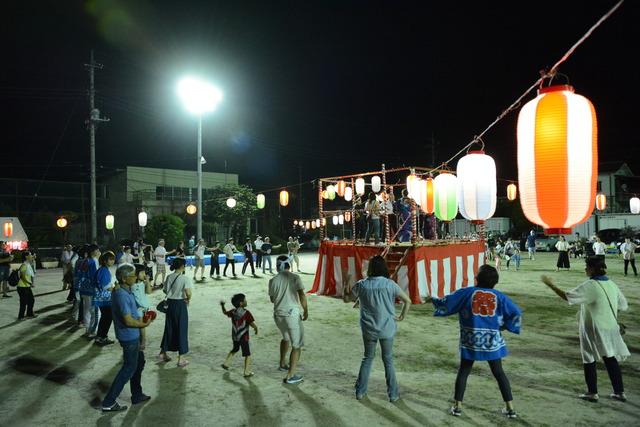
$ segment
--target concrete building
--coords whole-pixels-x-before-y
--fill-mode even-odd
[[[629,213],[629,198],[636,194],[640,194],[640,177],[634,175],[634,174],[626,163],[621,161],[615,161],[611,162],[601,162],[599,165],[597,191],[601,192],[607,196],[607,208],[603,213]]]
[[[149,218],[162,214],[177,214],[183,217],[187,205],[197,199],[197,171],[176,170],[128,166],[109,177],[101,180],[107,187],[110,210],[116,218],[114,232],[117,239],[138,235],[139,231],[137,219],[137,213],[144,209]],[[209,189],[227,184],[238,184],[238,175],[212,172],[203,172],[203,199],[206,200]]]

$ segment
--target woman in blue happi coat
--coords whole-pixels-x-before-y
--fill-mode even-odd
[[[500,332],[505,329],[518,335],[520,331],[521,309],[505,295],[493,288],[499,281],[498,271],[490,265],[484,265],[479,268],[476,286],[461,289],[442,299],[432,298],[436,316],[446,316],[458,313],[460,326],[460,351],[461,361],[455,384],[455,402],[449,412],[455,416],[460,416],[462,403],[468,376],[475,361],[488,361],[491,371],[498,383],[506,408],[502,409],[502,413],[509,418],[517,418],[513,405],[510,384],[502,368],[501,361],[508,353],[505,341]]]

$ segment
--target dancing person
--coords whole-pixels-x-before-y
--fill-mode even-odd
[[[254,252],[254,248],[250,238],[248,236],[243,247],[244,257],[245,257],[242,269],[242,273],[244,276],[246,271],[247,265],[250,265],[253,277],[256,277],[254,265],[254,261],[253,256]]]
[[[210,278],[214,278],[214,271],[217,279],[220,279],[220,271],[219,256],[222,252],[220,248],[220,242],[216,241],[213,247],[209,247],[205,248],[211,252],[211,257]]]
[[[541,279],[543,283],[553,290],[558,296],[572,305],[580,305],[578,323],[580,346],[587,391],[578,395],[581,399],[593,402],[598,402],[596,361],[603,359],[614,391],[610,396],[613,400],[626,401],[621,370],[618,361],[624,361],[630,354],[628,349],[622,337],[618,320],[618,310],[625,311],[629,308],[626,299],[616,284],[606,276],[606,266],[602,258],[597,256],[590,256],[585,259],[586,266],[585,273],[588,279],[572,290],[564,291],[558,288],[549,277],[543,275]]]
[[[584,245],[582,241],[579,236],[578,234],[574,245],[574,249],[573,254],[574,254],[574,258],[582,258],[584,254]]]
[[[192,235],[189,240],[188,243],[188,253],[189,255],[193,255],[196,244],[195,235]]]
[[[380,342],[382,360],[384,365],[388,399],[392,402],[399,400],[399,394],[393,359],[393,343],[397,328],[397,322],[404,319],[411,305],[411,301],[409,297],[393,280],[389,279],[389,272],[384,258],[378,255],[369,259],[367,278],[359,281],[351,287],[351,278],[346,269],[342,272],[346,285],[343,294],[343,301],[348,302],[358,300],[360,308],[360,324],[364,346],[364,353],[355,387],[356,399],[361,400],[367,393],[369,379],[377,345]],[[403,303],[402,312],[396,316],[395,303],[396,299],[400,299]]]
[[[11,272],[10,264],[13,260],[13,256],[8,252],[6,251],[4,242],[0,242],[0,283],[2,294],[2,298],[11,298],[11,295],[8,294],[9,290],[8,278]]]
[[[566,240],[564,236],[560,236],[558,241],[556,242],[555,247],[558,251],[557,267],[555,271],[559,271],[561,267],[562,268],[570,269],[570,262],[568,253],[570,246]]]
[[[145,314],[151,307],[148,295],[152,293],[152,286],[150,281],[146,274],[146,267],[142,264],[135,264],[136,282],[131,287],[131,291],[134,297],[140,318],[144,318]],[[144,328],[140,330],[140,349],[143,350],[146,348],[146,331]]]
[[[145,267],[145,274],[148,280],[152,281],[154,277],[153,272],[153,249],[151,245],[144,245],[142,252],[142,261]]]
[[[189,352],[188,337],[188,305],[191,299],[193,285],[191,281],[185,274],[185,259],[175,257],[172,262],[171,269],[173,273],[169,274],[164,284],[163,290],[166,295],[168,306],[165,318],[165,325],[161,345],[161,350],[158,358],[164,362],[172,360],[167,354],[168,351],[178,351],[177,367],[185,367],[190,363],[183,357]]]
[[[411,219],[412,199],[408,195],[407,189],[405,187],[401,192],[402,197],[394,203],[394,207],[398,214],[399,222],[398,242],[410,242],[412,235],[412,223]]]
[[[206,247],[205,241],[201,238],[202,239],[198,239],[197,245],[193,249],[193,253],[195,260],[195,267],[193,277],[193,281],[197,281],[196,280],[197,273],[200,268],[200,281],[205,281],[205,255],[204,255]]]
[[[510,270],[510,265],[511,259],[515,252],[516,246],[516,245],[512,240],[510,236],[504,246],[504,252],[506,263],[506,270]]]
[[[35,301],[32,290],[36,286],[34,285],[35,271],[32,264],[34,255],[30,251],[25,251],[22,253],[23,261],[19,269],[19,280],[17,286],[17,290],[19,297],[19,307],[18,320],[29,319],[37,318],[37,314],[34,314],[33,309]]]
[[[635,264],[635,251],[637,247],[635,243],[631,242],[630,238],[626,237],[624,242],[620,248],[622,252],[623,256],[624,264],[624,275],[627,276],[629,263],[631,265],[635,276],[638,276],[637,270]]]
[[[115,253],[108,251],[100,255],[99,262],[100,266],[97,271],[95,277],[95,286],[96,290],[93,301],[100,311],[100,319],[98,324],[97,333],[95,340],[96,344],[102,346],[113,344],[113,340],[108,339],[108,334],[112,321],[112,292],[114,288],[115,279],[112,275],[110,269],[115,264]],[[125,255],[126,257],[126,247],[125,249]]]
[[[134,262],[138,262],[141,256],[132,254],[132,249],[129,245],[124,247],[124,252],[121,258],[120,259],[120,264],[125,263],[134,265]]]
[[[70,293],[66,300],[70,300],[74,303],[71,310],[70,321],[77,322],[77,326],[84,327],[83,317],[84,313],[84,309],[80,292],[80,283],[82,282],[84,275],[83,267],[86,266],[85,262],[87,255],[88,245],[84,245],[78,248],[77,253],[78,257],[73,268],[73,284]],[[71,295],[71,291],[74,293]]]
[[[139,314],[131,288],[136,281],[135,267],[126,263],[117,268],[116,275],[119,285],[113,293],[112,305],[114,326],[117,338],[123,350],[123,364],[115,378],[102,402],[102,412],[116,412],[126,410],[127,406],[118,404],[116,400],[120,394],[127,382],[130,382],[132,404],[138,404],[149,400],[150,396],[143,393],[141,383],[141,377],[146,361],[140,345],[140,330],[145,328],[153,321],[151,318],[145,321]]]
[[[64,248],[61,254],[60,260],[62,268],[62,275],[63,273],[62,281],[63,285],[61,290],[68,290],[71,286],[73,284],[68,281],[69,276],[69,272],[71,272],[72,267],[71,263],[74,253],[71,244],[65,244]]]
[[[284,255],[279,255],[276,260],[276,267],[278,274],[269,281],[268,290],[269,297],[274,306],[274,320],[282,336],[280,344],[280,351],[279,370],[288,372],[282,382],[289,384],[296,384],[303,381],[303,377],[295,374],[304,342],[304,328],[302,322],[308,319],[308,307],[303,284],[300,276],[291,272],[291,259]],[[291,346],[291,351],[289,355],[289,365],[286,365],[286,357]],[[302,313],[299,312],[302,306]]]
[[[260,235],[256,235],[256,239],[254,242],[254,246],[256,254],[256,268],[259,268],[258,269],[262,267],[262,259],[263,255],[262,246],[264,242],[261,236]]]
[[[536,245],[536,238],[534,230],[531,230],[526,240],[526,247],[528,251],[529,259],[535,261]]]
[[[80,268],[80,273],[79,292],[82,300],[83,320],[85,328],[85,332],[84,336],[89,339],[95,339],[97,327],[99,322],[100,314],[98,307],[93,304],[93,299],[96,293],[96,289],[94,280],[99,266],[99,258],[101,254],[98,245],[92,244],[87,249],[87,256],[84,260]]]
[[[510,260],[514,262],[516,272],[517,271],[519,271],[521,263],[521,256],[520,251],[518,247],[515,247],[513,255],[512,255]]]
[[[262,246],[263,254],[262,272],[265,274],[265,269],[267,262],[269,265],[269,273],[273,275],[272,266],[272,262],[271,258],[272,250],[279,248],[283,245],[280,244],[276,245],[271,244],[269,237],[265,237],[265,240]]]
[[[507,356],[508,352],[501,330],[505,329],[516,334],[520,334],[521,320],[521,310],[511,299],[494,288],[499,281],[498,270],[486,264],[480,267],[476,277],[478,284],[474,287],[463,288],[441,299],[431,297],[434,308],[434,316],[438,317],[447,316],[458,313],[460,326],[460,364],[455,384],[454,404],[449,411],[451,415],[458,416],[462,415],[462,405],[468,376],[475,361],[487,361],[493,375],[497,382],[506,407],[502,409],[502,414],[509,418],[516,418],[511,390],[509,381],[502,367],[502,359]]]
[[[233,296],[231,301],[234,309],[229,311],[225,310],[225,301],[220,301],[221,307],[223,314],[232,319],[232,334],[233,348],[228,354],[225,360],[221,366],[223,369],[228,370],[232,359],[241,348],[244,359],[244,377],[246,378],[255,375],[251,370],[251,353],[249,343],[249,327],[253,328],[255,335],[258,335],[258,328],[250,311],[246,310],[247,304],[245,295],[240,293]]]
[[[381,212],[386,219],[389,226],[390,236],[394,236],[396,232],[397,226],[397,218],[394,212],[394,206],[395,198],[393,192],[393,187],[390,187],[383,192],[383,196],[381,204]],[[386,240],[386,234],[383,230],[382,234],[385,235]]]
[[[176,254],[176,249],[168,252],[165,247],[165,239],[161,239],[158,241],[158,245],[154,251],[154,255],[156,266],[156,273],[154,279],[153,285],[154,289],[157,288],[156,282],[160,276],[160,286],[162,286],[165,281],[166,275],[166,255]]]
[[[593,251],[595,256],[600,257],[605,263],[606,247],[605,243],[601,241],[600,237],[596,236],[595,241],[592,246]],[[606,269],[606,264],[605,267]]]
[[[367,218],[367,230],[365,236],[365,244],[369,244],[368,243],[372,233],[375,236],[374,241],[376,245],[380,242],[380,221],[381,207],[380,203],[376,200],[376,196],[374,192],[369,192],[368,200],[365,204],[364,210],[365,210]]]
[[[295,263],[296,270],[299,274],[300,270],[300,262],[299,258],[298,253],[302,245],[299,243],[298,239],[291,236],[289,236],[287,244],[288,256],[291,262],[292,267]]]
[[[495,266],[496,270],[500,271],[501,269],[501,265],[502,257],[504,253],[504,249],[502,240],[498,237],[494,251]]]
[[[226,277],[227,269],[231,264],[232,273],[234,278],[237,277],[235,271],[235,262],[234,253],[237,252],[237,248],[235,247],[233,238],[229,238],[226,245],[224,246],[223,251],[225,255],[225,266],[223,272],[223,276]]]

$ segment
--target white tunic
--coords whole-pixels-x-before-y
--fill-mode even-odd
[[[606,291],[616,316],[619,310],[626,311],[628,307],[627,300],[614,282],[610,280],[599,280],[589,279],[570,291],[566,292],[568,303],[581,305],[578,315],[578,322],[581,354],[584,363],[592,363],[604,357],[615,357],[619,360],[623,360],[630,356],[629,351],[620,334],[618,325],[607,300]]]

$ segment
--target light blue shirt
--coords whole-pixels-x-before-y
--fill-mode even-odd
[[[126,342],[135,340],[140,338],[140,329],[127,327],[123,319],[125,315],[129,314],[134,319],[140,319],[137,308],[135,299],[133,293],[124,288],[119,288],[113,293],[112,300],[112,304],[113,320],[117,339],[121,342]]]
[[[362,330],[363,336],[369,339],[383,339],[392,338],[395,334],[397,328],[395,318],[396,313],[395,308],[395,300],[400,295],[401,289],[395,282],[387,278],[380,276],[374,276],[359,281],[352,287],[352,295],[360,300],[360,325]]]

